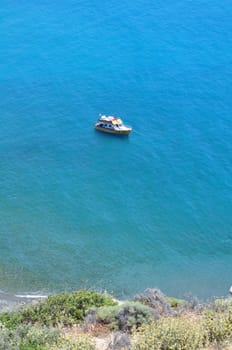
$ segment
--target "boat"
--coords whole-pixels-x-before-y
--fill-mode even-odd
[[[104,132],[113,134],[128,135],[132,130],[132,128],[131,127],[124,124],[121,118],[114,116],[112,116],[100,115],[94,126],[96,130]]]

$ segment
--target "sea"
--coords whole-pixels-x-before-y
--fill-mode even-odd
[[[0,276],[0,291],[14,295],[39,295],[89,288],[112,293],[119,298],[128,298],[149,288],[159,288],[167,295],[182,297],[190,295],[204,299],[227,295],[232,282],[232,7],[231,0],[64,0],[1,0],[0,7]],[[100,113],[118,116],[134,128],[128,137],[105,134],[95,130],[93,126]]]

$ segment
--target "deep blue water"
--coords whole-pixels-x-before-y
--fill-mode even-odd
[[[232,282],[232,144],[232,6],[230,0],[180,0],[90,1],[52,0],[30,1],[2,0],[0,6],[0,282],[0,289],[12,293],[42,291],[46,293],[90,287],[114,292],[117,297],[128,297],[149,287],[159,287],[168,295],[182,296],[187,293],[206,298],[217,295],[226,295]],[[135,131],[128,137],[117,137],[100,133],[92,128],[99,113],[120,115]]]

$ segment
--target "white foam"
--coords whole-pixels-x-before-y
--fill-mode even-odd
[[[45,298],[43,299],[47,298],[47,295],[33,295],[29,294],[23,295],[17,295],[19,294],[15,295],[15,297],[20,298],[36,299],[41,299]]]

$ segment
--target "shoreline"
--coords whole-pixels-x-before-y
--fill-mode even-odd
[[[39,301],[47,299],[49,295],[56,295],[60,294],[59,292],[47,294],[43,294],[38,292],[36,293],[30,292],[32,293],[16,293],[14,294],[5,292],[1,290],[0,291],[0,313],[1,313],[14,310],[24,305],[32,305],[38,302]],[[232,285],[228,291],[228,293],[222,296],[215,296],[210,298],[206,300],[199,299],[198,297],[191,294],[188,295],[184,297],[182,297],[181,300],[187,300],[190,298],[197,300],[202,303],[208,303],[213,300],[218,299],[227,299],[232,297]],[[129,299],[125,299],[117,298],[114,297],[112,298],[120,304],[124,302]],[[171,296],[175,299],[180,299],[175,297]],[[69,294],[73,292],[67,292]]]
[[[48,295],[34,294],[14,294],[6,293],[2,291],[0,291],[0,313],[7,311],[10,311],[21,306],[22,305],[29,304],[33,304],[33,303],[38,301],[39,300],[45,299],[49,296]]]
[[[43,349],[71,348],[75,345],[79,348],[96,350],[119,349],[137,349],[137,344],[141,350],[154,348],[158,343],[172,349],[180,341],[180,350],[188,348],[195,350],[200,349],[209,350],[216,349],[215,345],[226,344],[226,349],[232,350],[231,338],[228,332],[228,323],[231,319],[232,298],[228,300],[216,300],[210,305],[186,302],[183,300],[165,296],[160,289],[146,289],[142,294],[136,295],[134,299],[122,302],[108,295],[94,291],[78,290],[70,299],[70,295],[52,298],[51,303],[46,303],[47,296],[39,294],[11,294],[4,292],[0,292],[0,301],[5,309],[0,311],[14,311],[1,316],[2,334],[6,336],[6,340],[9,345],[8,349],[17,342],[18,348],[27,344],[32,349],[36,350],[39,344],[44,345]],[[28,312],[23,309],[16,309],[21,305],[32,305]],[[36,306],[40,299],[45,299],[45,308]],[[37,343],[32,347],[31,339]],[[221,330],[218,339],[218,325]],[[73,313],[74,308],[78,308],[77,313]],[[103,309],[103,313],[97,311]],[[49,334],[53,337],[47,338]]]

